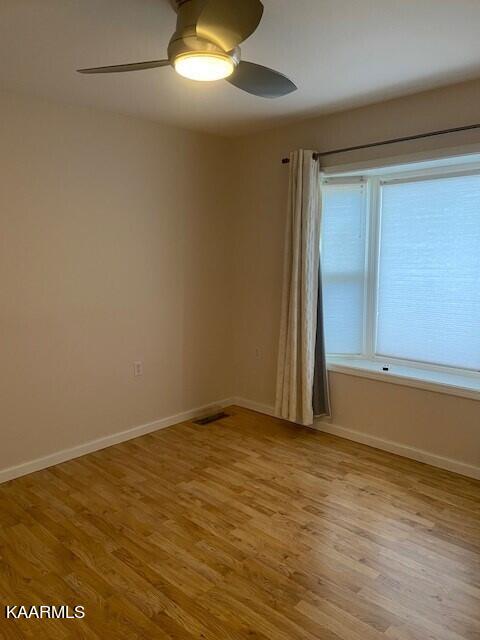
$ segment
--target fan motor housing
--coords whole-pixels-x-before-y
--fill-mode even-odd
[[[229,52],[224,51],[222,48],[206,39],[198,36],[196,30],[196,25],[201,12],[205,5],[205,0],[171,0],[171,4],[177,13],[177,20],[176,29],[168,45],[168,57],[171,63],[180,55],[192,52],[197,52],[229,54],[236,66],[240,60],[240,48],[238,47]]]
[[[170,0],[170,3],[175,12],[178,12],[178,10],[181,5],[186,3],[190,1],[191,0]]]

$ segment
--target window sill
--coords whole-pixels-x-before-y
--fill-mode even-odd
[[[337,372],[421,389],[478,400],[480,400],[480,374],[459,374],[455,372],[432,370],[396,364],[389,364],[389,371],[383,371],[381,362],[352,357],[329,356],[327,360],[327,366],[329,371]]]

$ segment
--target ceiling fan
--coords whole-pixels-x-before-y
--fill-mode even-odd
[[[268,98],[277,98],[297,90],[296,85],[283,74],[263,66],[241,60],[240,44],[256,30],[261,20],[264,8],[260,0],[169,0],[177,14],[176,30],[172,37],[168,46],[168,59],[77,70],[83,74],[115,73],[142,70],[168,66],[172,66],[178,74],[190,79],[200,81],[213,81],[225,79],[231,84],[253,95]]]

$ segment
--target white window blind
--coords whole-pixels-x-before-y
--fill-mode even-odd
[[[480,175],[471,175],[386,184],[381,187],[381,220],[379,245],[376,354],[420,362],[476,370],[480,370]]]
[[[361,354],[363,346],[363,328],[365,273],[365,191],[363,184],[351,185],[324,185],[322,189],[323,197],[322,238],[322,270],[324,313],[324,326],[327,353],[344,354]]]

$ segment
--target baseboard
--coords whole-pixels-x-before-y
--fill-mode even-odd
[[[193,418],[205,412],[214,407],[236,405],[271,416],[275,416],[274,406],[255,402],[244,398],[235,397],[204,405],[184,412],[135,427],[67,449],[62,450],[40,458],[8,468],[0,470],[0,484],[8,481],[93,452],[156,431]],[[476,479],[480,479],[480,468],[460,461],[444,457],[419,449],[343,427],[319,419],[311,428],[316,430],[334,435],[437,467]]]
[[[388,440],[336,425],[319,419],[311,428],[323,432],[328,433],[356,442],[363,444],[427,464],[439,468],[453,472],[476,479],[480,479],[480,468],[457,460],[445,457],[420,449]]]
[[[244,398],[236,397],[231,400],[232,404],[264,414],[274,417],[276,417],[275,411],[273,406],[265,404],[258,403]]]
[[[4,469],[0,471],[0,484],[8,481],[82,456],[138,437],[158,430],[166,428],[178,423],[189,420],[215,407],[224,407],[234,404],[233,398],[220,401],[201,406],[187,411],[138,426],[66,449],[51,454],[37,459]]]
[[[443,469],[476,479],[480,479],[480,468],[454,459],[448,458],[417,448],[367,434],[319,419],[310,427],[315,430],[335,435],[339,437],[366,445]],[[233,402],[239,406],[270,415],[275,415],[273,406],[254,402],[243,398],[234,398]]]

